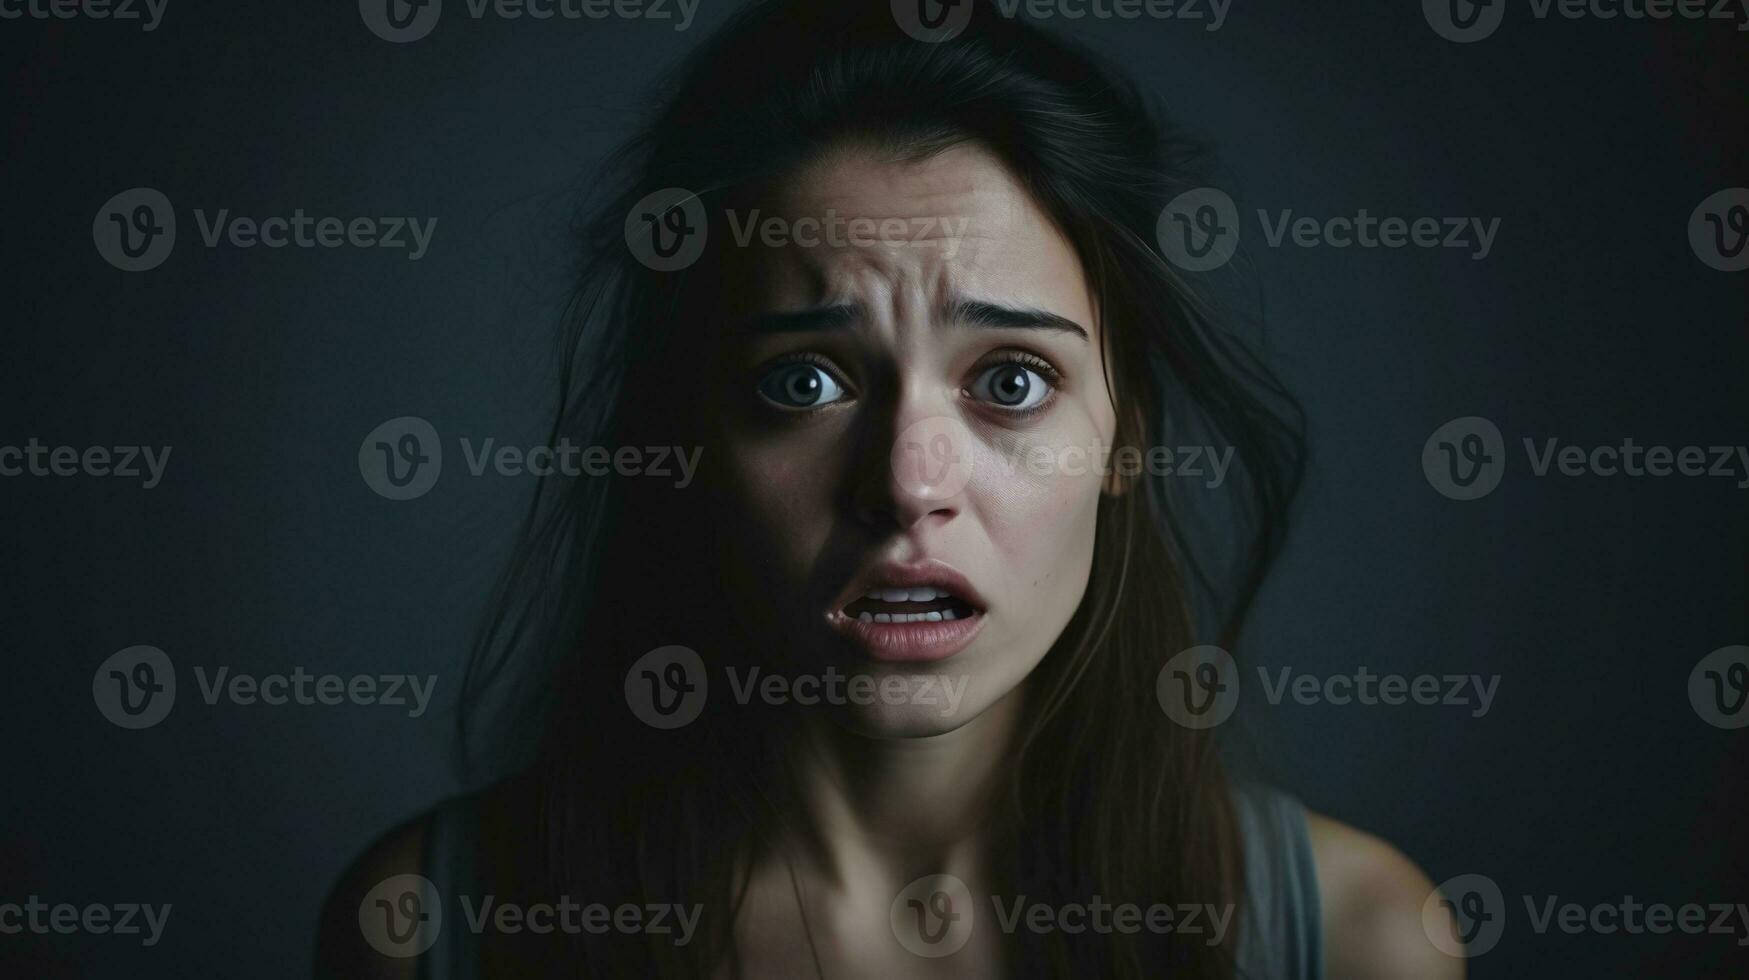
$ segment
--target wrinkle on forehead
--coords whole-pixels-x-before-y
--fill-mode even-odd
[[[920,160],[896,160],[863,143],[837,147],[799,169],[760,213],[760,221],[775,215],[792,227],[799,217],[880,222],[896,219],[908,223],[901,241],[760,247],[746,299],[762,310],[795,310],[836,303],[857,303],[868,309],[872,327],[888,331],[906,323],[929,324],[952,297],[972,296],[1047,309],[1084,325],[1092,335],[1098,331],[1094,300],[1077,255],[1065,236],[992,152],[967,142]]]

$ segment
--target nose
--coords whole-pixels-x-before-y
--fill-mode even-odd
[[[876,533],[907,532],[950,521],[962,511],[973,459],[969,435],[959,420],[934,410],[916,407],[894,413],[880,431],[867,441],[854,490],[854,508],[857,519]]]

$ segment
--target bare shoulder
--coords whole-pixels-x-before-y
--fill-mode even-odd
[[[1463,961],[1440,952],[1427,937],[1422,918],[1424,903],[1434,887],[1425,874],[1397,849],[1381,839],[1330,818],[1308,812],[1308,824],[1317,872],[1322,911],[1328,975],[1363,980],[1412,976],[1434,980],[1460,980],[1466,974]]]
[[[318,928],[316,955],[316,977],[340,977],[391,980],[416,977],[417,959],[395,958],[380,954],[367,943],[360,925],[360,909],[368,894],[380,883],[397,875],[419,875],[424,869],[424,852],[432,810],[387,831],[355,858],[330,891],[324,903]]]
[[[442,860],[429,852],[428,846],[473,848],[468,859],[473,882],[495,893],[510,893],[527,872],[526,826],[539,786],[520,773],[473,792],[441,803],[384,833],[353,860],[326,897],[318,929],[316,976],[371,980],[396,980],[417,977],[421,960],[409,947],[425,948],[407,929],[415,912],[396,908],[395,902],[441,901],[434,891],[428,898],[408,897],[410,889],[439,887],[434,879],[455,871],[426,868],[427,860]],[[390,882],[401,875],[420,875],[428,882]],[[455,820],[467,822],[465,831]]]

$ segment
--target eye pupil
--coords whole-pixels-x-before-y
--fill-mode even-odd
[[[785,394],[798,404],[805,405],[814,403],[820,396],[822,385],[816,369],[810,368],[802,368],[791,373],[786,381]]]
[[[1012,365],[1000,371],[995,379],[995,396],[1002,404],[1019,404],[1025,400],[1030,390],[1030,382],[1027,370],[1017,365]]]

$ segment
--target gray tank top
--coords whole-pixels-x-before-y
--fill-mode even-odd
[[[1247,905],[1236,952],[1240,980],[1325,980],[1321,909],[1305,810],[1296,798],[1258,784],[1239,784],[1233,790],[1239,828],[1244,844]],[[474,894],[476,819],[472,797],[451,800],[434,810],[428,825],[423,872],[445,899],[436,943],[420,958],[418,976],[427,980],[477,980],[476,937],[469,929],[456,896]]]
[[[1244,980],[1287,978],[1291,980],[1322,980],[1325,976],[1321,905],[1305,809],[1294,796],[1255,783],[1235,785],[1233,795],[1244,852],[1247,918],[1242,927],[1237,950],[1238,976]]]

